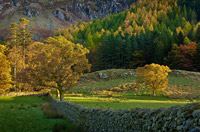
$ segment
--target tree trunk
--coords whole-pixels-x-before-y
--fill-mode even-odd
[[[14,72],[14,86],[15,92],[17,92],[16,85],[16,77],[17,79],[16,71],[17,67],[16,69],[16,59],[15,59]]]
[[[15,41],[15,48],[14,46],[15,50],[14,48],[15,52],[14,50],[15,57],[14,68],[14,89],[16,93],[17,91],[16,85],[17,73],[17,56],[16,49],[17,51],[16,42],[16,38]]]
[[[155,90],[154,92],[153,90],[153,95],[151,96],[156,96]]]
[[[59,94],[59,90],[57,88],[56,90],[56,98],[60,97]]]
[[[60,99],[60,101],[64,101],[64,95],[63,91],[59,89]]]
[[[23,72],[25,69],[25,58],[26,60],[25,55],[25,45],[24,43],[23,54]]]

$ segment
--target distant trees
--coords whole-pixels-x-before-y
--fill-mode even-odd
[[[29,21],[24,18],[21,18],[18,23],[15,23],[11,24],[10,29],[10,34],[9,38],[7,42],[7,44],[9,48],[8,54],[8,58],[11,64],[13,71],[12,69],[14,84],[15,91],[20,90],[19,82],[16,80],[23,80],[18,78],[21,77],[16,75],[22,74],[22,70],[24,74],[24,69],[25,69],[27,64],[26,63],[26,47],[30,44],[32,43],[32,39],[33,35],[31,33],[29,26]],[[22,87],[24,87],[23,85]]]
[[[159,64],[169,64],[169,62],[166,63],[166,59],[173,47],[172,45],[177,44],[178,48],[181,45],[187,45],[194,41],[196,43],[200,42],[200,30],[198,20],[198,14],[195,13],[199,10],[195,4],[199,4],[199,2],[186,0],[177,2],[176,0],[169,0],[165,1],[163,0],[157,0],[149,1],[143,0],[145,1],[139,1],[133,4],[132,8],[121,13],[109,16],[101,20],[96,19],[89,23],[79,23],[67,29],[63,29],[59,30],[58,34],[62,35],[72,42],[76,43],[80,43],[90,50],[89,61],[93,64],[92,71],[103,69],[114,68],[133,68],[137,66],[137,59],[141,57],[146,64],[156,63]],[[192,65],[194,70],[197,64],[197,60],[196,59]],[[141,51],[145,51],[142,55],[137,54]],[[177,68],[178,68],[177,64],[172,64]],[[182,66],[181,66],[181,69],[188,69]],[[183,56],[182,52],[179,53]]]
[[[135,68],[144,66],[146,63],[144,56],[144,51],[142,50],[138,51],[135,51],[132,56],[132,59],[129,65],[131,68]]]
[[[174,43],[170,52],[169,52],[167,57],[164,58],[164,64],[168,65],[171,69],[182,69],[182,67],[184,63],[184,55],[181,54],[180,47],[175,44]]]
[[[171,69],[170,71],[169,67],[157,64],[153,64],[155,63],[148,65],[143,66],[145,67],[140,67],[136,69],[137,81],[137,83],[144,83],[146,87],[147,87],[153,92],[153,96],[155,96],[158,91],[166,89],[168,84],[168,80],[167,77],[169,72],[171,72]]]
[[[192,70],[196,71],[198,70],[197,66],[198,68],[198,45],[194,42],[190,42],[190,43],[186,45],[182,45],[178,46],[175,44],[173,45],[172,49],[169,53],[167,57],[165,57],[164,62],[167,65],[171,68],[174,69],[179,69]]]

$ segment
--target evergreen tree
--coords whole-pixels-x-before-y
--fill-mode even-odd
[[[21,45],[23,48],[23,69],[25,69],[25,65],[26,53],[25,54],[26,50],[26,47],[30,44],[32,43],[32,38],[33,36],[30,32],[30,28],[28,24],[29,24],[29,21],[27,19],[23,18],[21,18],[18,25],[19,27],[19,33],[17,39],[18,37],[19,45]]]
[[[200,26],[198,26],[196,33],[196,41],[199,42],[200,42]]]
[[[184,38],[184,36],[182,32],[181,31],[178,35],[178,42],[179,46],[181,44],[183,44]]]
[[[184,57],[181,53],[180,49],[175,43],[172,47],[172,49],[169,53],[168,56],[164,58],[164,64],[167,65],[172,69],[182,69],[182,68],[184,61]]]

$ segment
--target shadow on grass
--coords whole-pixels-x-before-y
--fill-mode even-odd
[[[12,132],[16,131],[17,132],[23,132],[27,131],[32,132],[38,132],[36,131],[47,132],[51,131],[62,132],[58,130],[57,129],[58,124],[62,124],[66,125],[65,129],[68,130],[74,130],[74,132],[78,132],[79,130],[76,131],[77,127],[74,126],[73,123],[68,120],[64,119],[64,118],[57,115],[49,116],[51,118],[47,118],[47,116],[43,112],[41,108],[42,104],[46,103],[48,102],[48,98],[44,96],[39,97],[37,96],[21,96],[17,97],[5,96],[0,96],[0,118],[1,116],[0,123],[0,131],[4,132],[2,131],[8,132],[8,131]],[[49,115],[52,113],[48,113]],[[55,112],[50,111],[53,113]]]
[[[45,96],[0,96],[0,103],[17,103],[15,104],[22,103],[29,104],[36,103],[40,103],[48,101],[47,97]]]

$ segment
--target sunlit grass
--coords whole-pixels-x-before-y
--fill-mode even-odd
[[[109,80],[98,80],[100,81],[90,80],[81,81],[71,90],[67,92],[69,93],[65,95],[65,100],[73,102],[84,106],[90,108],[100,108],[109,109],[109,108],[117,110],[120,109],[132,109],[137,107],[144,108],[150,108],[154,109],[162,107],[164,108],[168,108],[175,105],[179,105],[182,106],[188,103],[199,101],[200,101],[199,97],[198,99],[192,100],[189,98],[185,98],[179,97],[181,98],[176,99],[165,97],[163,92],[159,92],[156,97],[151,96],[152,92],[147,89],[137,92],[133,91],[123,92],[110,92],[109,90],[114,87],[124,84],[129,83],[135,83],[136,81],[136,77],[127,77],[129,78],[124,78]],[[183,93],[187,93],[188,89],[190,89],[191,94],[200,94],[200,81],[196,79],[188,78],[181,76],[177,76],[171,75],[168,77],[169,81],[169,87],[174,88],[177,86],[184,90],[184,88],[187,92],[181,91]]]
[[[142,96],[135,99],[124,99],[108,98],[90,97],[65,97],[65,101],[66,100],[79,104],[80,104],[84,106],[89,108],[93,108],[114,109],[116,110],[121,109],[133,109],[138,107],[143,108],[150,108],[154,109],[162,107],[164,108],[168,108],[172,106],[177,105],[183,106],[184,105],[189,102],[184,101],[184,102],[169,100],[162,98],[163,100],[156,99],[156,98],[154,99],[150,97],[148,98],[150,99],[142,99]],[[141,100],[139,99],[140,97],[141,99]]]

